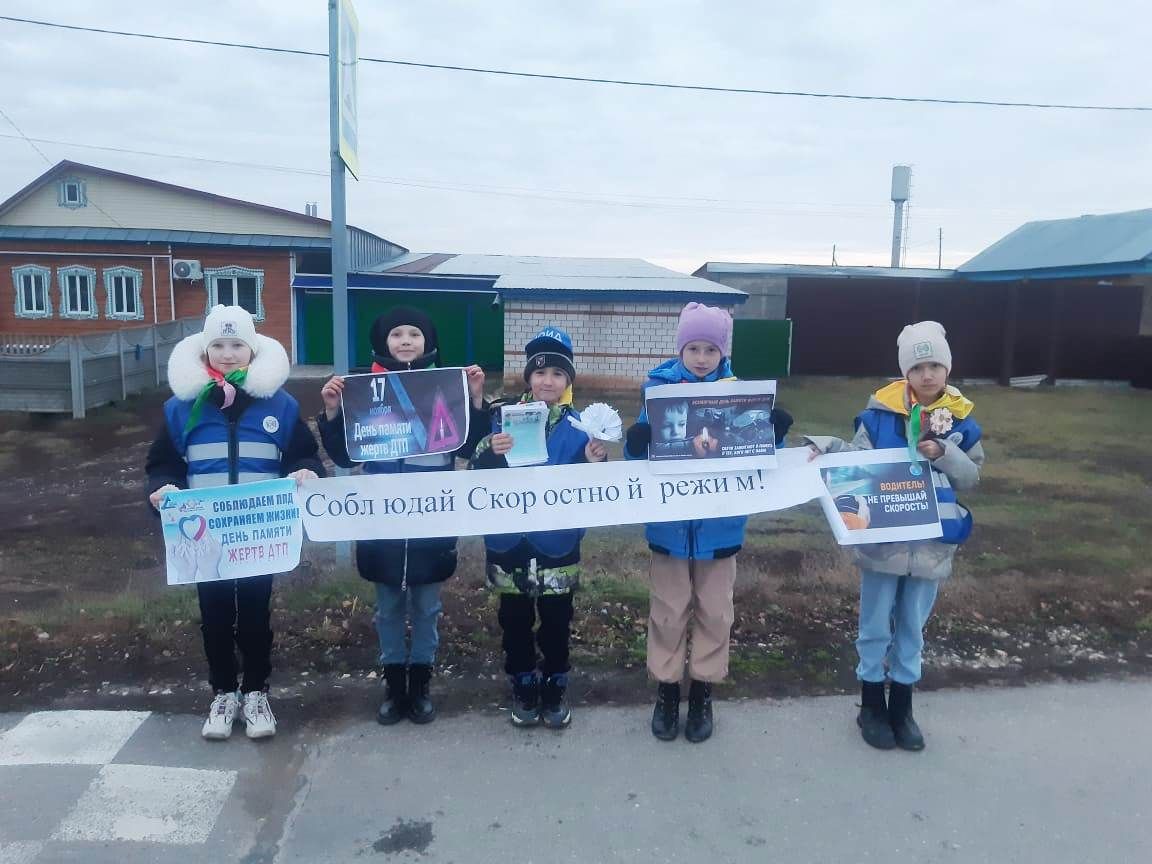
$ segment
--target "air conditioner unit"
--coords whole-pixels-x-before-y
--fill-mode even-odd
[[[178,279],[182,279],[197,280],[203,278],[203,274],[200,260],[180,259],[173,260],[173,275]]]

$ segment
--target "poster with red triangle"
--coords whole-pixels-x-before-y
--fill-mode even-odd
[[[437,391],[431,417],[427,425],[428,431],[428,451],[442,451],[459,448],[463,440],[442,392]]]
[[[463,445],[469,434],[470,401],[465,370],[458,367],[363,374],[345,376],[342,403],[345,438],[350,459],[357,462],[386,461],[452,453]]]

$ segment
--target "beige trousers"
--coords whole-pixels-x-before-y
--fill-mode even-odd
[[[685,560],[653,552],[650,573],[650,609],[647,646],[647,666],[651,675],[661,683],[678,683],[682,681],[686,656],[691,679],[708,682],[722,681],[728,674],[730,633],[734,619],[733,592],[736,573],[735,556],[716,560]],[[688,657],[689,636],[691,640],[691,653]]]

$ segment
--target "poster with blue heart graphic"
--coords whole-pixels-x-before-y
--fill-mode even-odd
[[[167,585],[180,585],[264,575],[291,571],[299,564],[303,537],[299,510],[296,500],[296,481],[291,478],[235,485],[170,492],[162,501],[160,512],[166,555]]]

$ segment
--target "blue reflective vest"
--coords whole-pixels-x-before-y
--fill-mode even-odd
[[[186,461],[189,488],[204,488],[280,478],[282,454],[289,444],[299,416],[299,405],[292,396],[281,390],[270,397],[253,400],[235,421],[229,421],[222,411],[213,404],[204,404],[199,421],[185,433],[185,429],[194,401],[170,397],[164,407],[167,429],[177,451]]]
[[[973,525],[973,515],[959,502],[948,478],[942,471],[934,468],[932,472],[943,534],[939,542],[955,544],[963,543],[971,533]],[[906,415],[876,408],[868,408],[855,419],[855,428],[864,427],[875,449],[908,448]],[[966,452],[981,439],[981,427],[969,416],[963,420],[955,420],[953,427],[946,438]]]

